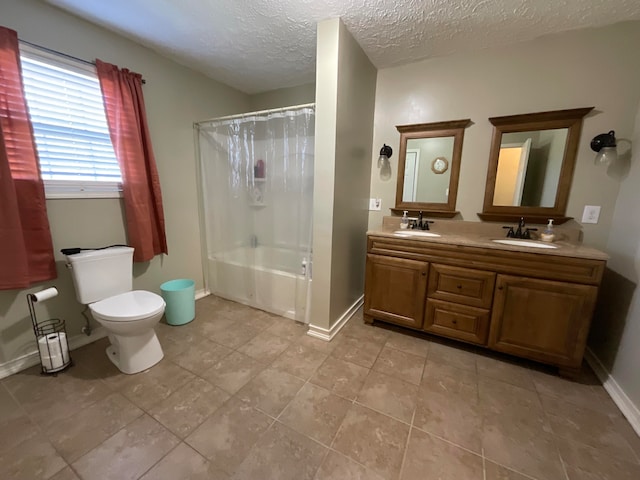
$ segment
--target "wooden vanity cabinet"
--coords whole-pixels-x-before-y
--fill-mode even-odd
[[[370,235],[368,239],[364,307],[365,322],[380,320],[484,346],[490,349],[558,366],[567,373],[580,367],[599,286],[606,262],[600,260],[422,241],[410,239]]]

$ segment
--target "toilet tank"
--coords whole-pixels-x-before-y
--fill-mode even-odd
[[[72,276],[78,301],[83,304],[88,304],[119,294],[127,292],[132,290],[132,268],[134,248],[128,247],[111,247],[103,249],[82,251],[78,254],[66,255]]]

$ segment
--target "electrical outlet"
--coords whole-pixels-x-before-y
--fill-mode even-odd
[[[598,223],[601,207],[597,206],[585,205],[582,218],[582,223],[594,224]]]
[[[377,198],[370,198],[369,210],[372,211],[380,211],[382,203],[381,199]]]

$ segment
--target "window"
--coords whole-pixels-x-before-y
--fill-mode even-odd
[[[121,174],[109,134],[99,82],[94,67],[79,61],[41,51],[22,44],[21,57],[25,95],[32,123],[47,198],[114,197],[121,196]]]

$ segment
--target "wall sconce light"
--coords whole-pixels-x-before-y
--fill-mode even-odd
[[[609,165],[617,160],[617,153],[615,133],[613,130],[607,133],[599,134],[592,139],[590,146],[593,151],[598,152],[595,159],[595,163],[601,165]]]
[[[380,170],[380,179],[385,181],[390,179],[392,174],[391,167],[389,159],[392,155],[393,152],[391,147],[383,143],[383,147],[381,148],[378,160],[378,167]]]

